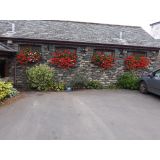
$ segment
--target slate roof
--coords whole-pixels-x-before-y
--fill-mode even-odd
[[[0,51],[9,52],[17,52],[15,50],[7,46],[2,43],[0,43]]]
[[[83,22],[61,21],[55,20],[14,20],[10,21],[4,20],[0,20],[0,37],[5,37],[20,38],[29,39],[52,40],[59,41],[74,42],[78,42],[98,44],[110,44],[131,46],[154,47],[160,48],[160,44],[156,43],[154,38],[151,36],[144,30],[141,27],[135,26],[116,25],[106,24],[91,23]],[[15,33],[10,32],[12,28],[11,22],[15,24]],[[121,34],[121,39],[120,37]]]
[[[153,42],[148,42],[148,44],[146,45],[153,46],[159,48],[160,48],[160,39],[155,39],[155,41]]]
[[[160,24],[160,21],[156,22],[155,22],[149,25],[151,26],[155,25]]]

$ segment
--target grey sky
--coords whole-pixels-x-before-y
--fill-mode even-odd
[[[160,20],[160,0],[130,0],[47,0],[43,1],[39,0],[27,0],[29,1],[16,0],[12,1],[6,0],[1,4],[5,7],[1,7],[0,16],[1,19],[49,19],[64,20],[83,21],[90,22],[107,23],[112,24],[133,25],[137,25],[141,26],[148,31],[150,30],[149,24]],[[15,5],[16,2],[19,5]],[[7,6],[7,11],[6,9]]]

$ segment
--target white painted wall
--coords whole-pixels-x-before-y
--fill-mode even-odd
[[[151,26],[151,35],[156,39],[160,39],[160,23],[156,24]]]

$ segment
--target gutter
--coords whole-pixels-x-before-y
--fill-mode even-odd
[[[80,42],[68,41],[52,40],[38,39],[22,38],[4,37],[0,37],[0,40],[5,41],[9,39],[15,41],[13,42],[17,42],[32,43],[30,44],[36,43],[51,44],[68,45],[77,46],[81,46],[85,47],[83,46],[99,47],[108,47],[112,48],[129,49],[134,49],[136,48],[141,50],[145,50],[158,51],[160,50],[160,47],[156,47],[140,46],[127,45],[111,44],[106,44],[98,43],[84,42]]]

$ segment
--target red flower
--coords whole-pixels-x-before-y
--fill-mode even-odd
[[[141,57],[129,56],[124,60],[125,66],[125,68],[128,70],[140,69],[144,69],[147,68],[150,62],[150,60],[146,57]]]
[[[62,50],[58,49],[60,50],[55,51],[57,52],[52,53],[53,57],[53,58],[50,59],[49,62],[54,65],[60,68],[66,69],[74,67],[76,65],[77,59],[76,51],[72,52],[68,49]]]
[[[17,54],[16,59],[17,57],[17,61],[21,64],[23,64],[27,63],[27,58],[25,54],[20,52],[21,53]]]
[[[94,54],[93,55],[91,59],[92,63],[93,63],[98,66],[104,69],[108,69],[112,68],[114,63],[114,59],[112,55],[108,55],[107,57],[104,53],[105,52],[97,52]]]
[[[38,62],[39,60],[40,62],[41,56],[38,52],[26,52],[22,50],[17,54],[17,58],[16,56],[18,62],[21,64],[34,63]]]

